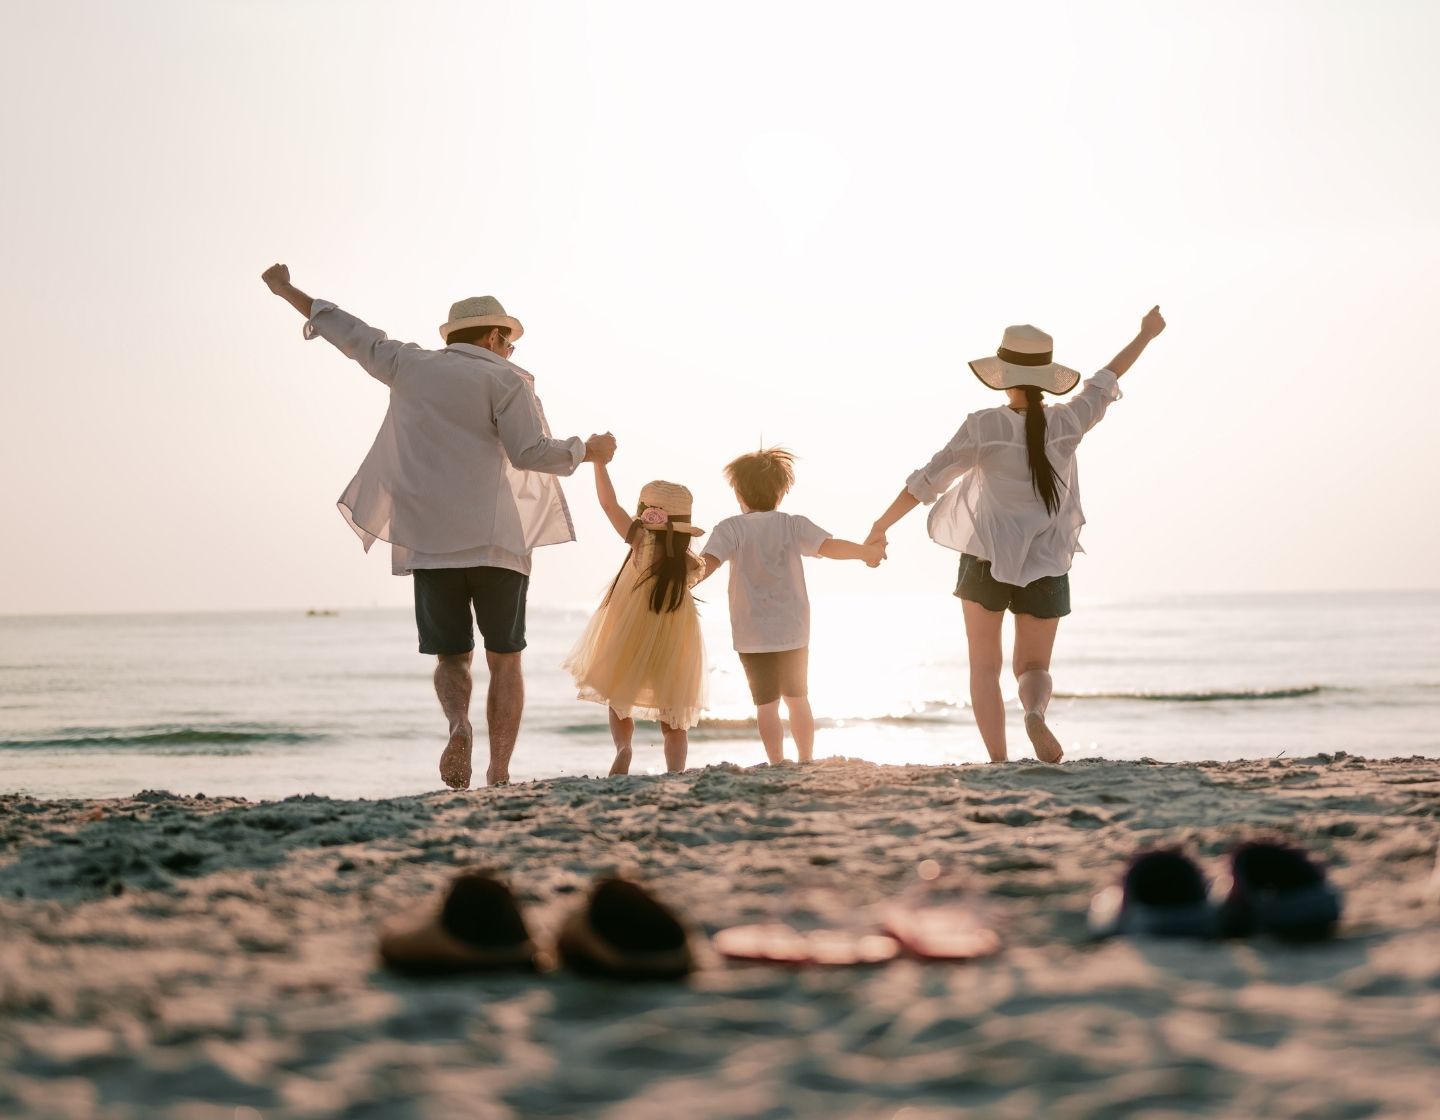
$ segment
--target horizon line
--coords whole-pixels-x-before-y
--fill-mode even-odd
[[[410,604],[372,604],[245,607],[169,607],[141,609],[0,612],[0,620],[16,620],[214,615],[300,614],[311,611],[324,612],[411,611]],[[1262,589],[1189,592],[1141,592],[1132,597],[1109,595],[1080,601],[1080,605],[1134,604],[1150,601],[1193,601],[1230,598],[1272,598],[1295,599],[1311,596],[1340,596],[1377,597],[1404,595],[1440,595],[1440,586],[1432,587],[1362,588],[1288,589],[1279,591]],[[531,608],[571,611],[589,611],[595,605],[587,600],[572,604],[530,603]],[[866,592],[862,596],[880,599],[897,593]],[[909,597],[923,596],[923,592],[900,593]]]

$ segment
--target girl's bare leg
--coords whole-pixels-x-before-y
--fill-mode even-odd
[[[1002,762],[1007,760],[1004,704],[1000,688],[1000,676],[1003,665],[1001,634],[1004,612],[993,612],[972,601],[962,600],[968,645],[971,703],[976,722],[991,762]]]
[[[807,697],[787,697],[784,701],[789,717],[791,734],[797,748],[798,758],[801,763],[807,763],[813,760],[813,749],[815,730],[813,713]]]
[[[609,723],[613,741],[616,748],[616,754],[609,772],[610,776],[629,774],[632,757],[632,744],[635,724],[633,718],[621,718],[613,708],[608,708]]]
[[[664,739],[664,753],[668,772],[678,772],[684,770],[688,751],[688,733],[685,728],[673,727],[662,722],[661,726]]]
[[[1048,726],[1045,716],[1053,691],[1053,683],[1049,670],[1059,619],[1042,619],[1018,613],[1015,617],[1016,635],[1013,668],[1019,687],[1019,697],[1024,714],[1026,732],[1039,759],[1048,763],[1059,762],[1063,757],[1063,748]]]
[[[779,713],[780,699],[757,708],[757,720],[760,734],[768,760],[772,764],[777,764],[783,760],[783,729]]]

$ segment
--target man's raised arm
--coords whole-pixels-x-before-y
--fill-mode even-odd
[[[277,262],[262,273],[262,280],[274,294],[284,299],[307,319],[311,318],[313,299],[291,284],[288,266]]]
[[[401,354],[412,345],[389,340],[385,333],[342,311],[329,301],[312,298],[290,283],[288,265],[276,263],[262,273],[262,279],[273,293],[284,299],[307,319],[305,338],[323,337],[348,357],[355,361],[371,375],[386,385],[393,387],[398,374]]]

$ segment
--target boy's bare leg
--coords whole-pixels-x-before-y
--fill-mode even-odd
[[[813,713],[807,697],[787,697],[783,699],[789,716],[790,730],[797,748],[798,758],[801,763],[807,763],[813,760],[813,749],[815,729]]]
[[[524,686],[520,653],[497,653],[486,650],[486,656],[490,671],[490,682],[487,700],[487,714],[490,754],[486,780],[489,785],[509,784],[509,765],[518,735],[524,703]]]
[[[777,764],[783,760],[783,729],[779,713],[780,699],[757,708],[757,720],[760,734],[768,760],[772,764]]]
[[[664,750],[667,769],[670,773],[684,770],[688,752],[688,731],[684,728],[673,727],[662,722],[661,725],[664,738]]]
[[[1053,690],[1053,682],[1049,670],[1059,619],[1040,619],[1028,615],[1016,614],[1016,637],[1013,667],[1017,679],[1026,732],[1039,759],[1050,764],[1063,760],[1063,749],[1058,739],[1048,726],[1045,715]]]
[[[472,686],[471,665],[474,651],[459,654],[438,654],[434,677],[434,688],[449,725],[449,740],[441,756],[439,770],[443,782],[451,788],[460,789],[468,788],[472,775],[473,731],[469,714]]]
[[[632,744],[635,724],[633,718],[621,718],[613,708],[607,708],[612,739],[615,745],[616,753],[609,772],[609,776],[624,775],[629,773],[632,757]]]
[[[999,683],[1003,660],[1001,634],[1004,612],[991,612],[975,602],[964,600],[963,605],[969,654],[970,694],[974,716],[991,762],[1007,761],[1004,705]]]

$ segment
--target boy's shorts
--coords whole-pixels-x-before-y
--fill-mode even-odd
[[[802,698],[808,696],[808,646],[795,649],[776,652],[754,653],[738,653],[748,681],[753,701],[757,707],[775,702],[782,697]]]
[[[526,648],[525,630],[528,575],[508,569],[489,566],[462,568],[417,569],[413,572],[415,609],[421,654],[461,654],[475,649],[472,609],[488,652],[515,653]]]
[[[955,597],[974,602],[993,612],[1002,612],[1008,608],[1012,613],[1028,615],[1041,619],[1061,618],[1071,612],[1068,574],[1041,578],[1022,587],[996,581],[991,574],[991,563],[969,554],[961,554]]]

